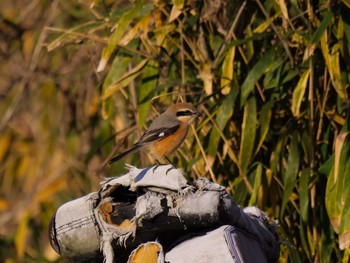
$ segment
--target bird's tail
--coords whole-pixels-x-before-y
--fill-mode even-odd
[[[138,144],[134,145],[133,147],[126,151],[114,157],[110,160],[109,159],[109,164],[114,164],[112,163],[116,162],[126,156],[140,149],[144,145]]]

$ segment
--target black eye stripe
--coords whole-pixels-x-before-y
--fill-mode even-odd
[[[185,111],[178,111],[176,114],[177,117],[182,116],[190,116],[194,113],[188,110],[183,110]]]

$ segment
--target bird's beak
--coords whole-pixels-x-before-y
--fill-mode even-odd
[[[203,115],[199,112],[197,112],[193,113],[197,116],[195,117],[203,117]]]

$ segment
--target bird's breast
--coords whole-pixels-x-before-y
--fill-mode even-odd
[[[167,156],[171,154],[182,144],[186,137],[188,132],[188,127],[185,125],[180,125],[180,126],[176,132],[171,135],[164,138],[154,143],[152,147],[151,152],[156,158],[158,157]]]

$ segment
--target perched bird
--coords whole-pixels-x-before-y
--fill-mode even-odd
[[[192,104],[188,103],[178,103],[171,106],[163,113],[153,120],[149,128],[132,148],[116,156],[109,161],[109,165],[136,151],[145,148],[156,160],[159,164],[163,164],[169,155],[176,151],[184,141],[188,133],[189,127],[196,117],[201,117],[202,115],[196,110]]]

